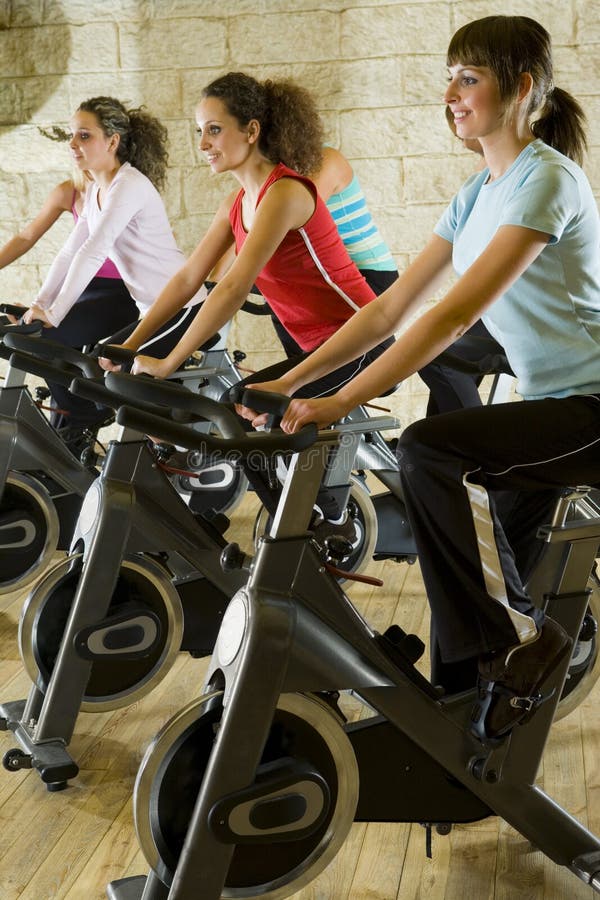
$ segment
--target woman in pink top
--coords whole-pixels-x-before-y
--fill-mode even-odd
[[[167,169],[166,130],[158,120],[142,109],[127,109],[120,101],[110,97],[95,97],[80,104],[71,121],[72,132],[69,144],[74,165],[81,171],[89,172],[92,180],[86,192],[84,205],[75,228],[55,259],[33,305],[24,316],[26,323],[38,318],[49,329],[48,336],[55,337],[68,332],[67,342],[76,345],[105,338],[137,319],[137,314],[145,315],[159,292],[185,261],[176,244],[158,188],[163,184]],[[115,321],[101,294],[90,310],[79,299],[108,257],[114,262],[136,306],[123,320]],[[158,352],[168,351],[179,338],[206,292],[202,285],[171,323],[165,323],[157,342]],[[78,416],[73,424],[80,428],[96,424],[105,414],[90,404],[85,415]],[[64,398],[71,405],[74,399]]]
[[[137,320],[138,310],[114,263],[106,259],[81,293],[71,311],[59,327],[51,329],[45,335],[68,346],[80,347],[93,343]],[[49,194],[36,217],[0,249],[0,268],[7,266],[27,253],[52,226],[64,212],[71,212],[76,224],[82,209],[87,188],[92,181],[87,173],[76,169],[71,178],[57,185]],[[81,433],[83,428],[95,422],[98,417],[98,411],[94,404],[72,395],[62,386],[53,384],[51,388],[55,410],[64,410],[68,415],[55,411],[50,420],[71,448],[77,452],[81,449]]]

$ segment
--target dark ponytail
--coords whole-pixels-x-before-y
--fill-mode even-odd
[[[231,72],[207,85],[202,92],[202,97],[216,97],[223,102],[229,114],[237,119],[242,128],[254,118],[260,123],[259,148],[266,158],[275,163],[283,163],[301,174],[308,174],[318,169],[322,161],[323,131],[322,122],[314,100],[308,91],[291,80],[285,80],[260,82],[245,73]]]
[[[531,128],[535,136],[581,165],[587,145],[585,130],[586,117],[578,101],[566,91],[555,86],[548,94],[540,116],[533,122]]]
[[[567,91],[554,87],[551,36],[540,23],[526,16],[493,15],[476,20],[461,27],[452,37],[447,54],[447,66],[459,64],[489,67],[497,79],[501,99],[508,105],[514,101],[518,95],[522,73],[530,73],[532,85],[527,112],[533,134],[580,164],[586,145],[584,128],[585,117],[579,104]]]

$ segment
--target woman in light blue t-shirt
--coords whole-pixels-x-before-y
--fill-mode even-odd
[[[492,693],[483,725],[488,736],[503,736],[522,718],[529,702],[571,648],[562,627],[533,607],[525,589],[532,537],[557,489],[565,484],[600,484],[600,226],[597,207],[588,182],[579,165],[585,145],[582,110],[572,96],[554,85],[550,37],[540,24],[523,16],[491,16],[466,24],[452,37],[447,56],[449,81],[444,97],[461,139],[480,140],[486,168],[469,178],[437,225],[424,250],[390,288],[361,311],[305,361],[268,387],[292,394],[306,382],[360,354],[404,325],[422,302],[432,296],[452,263],[459,277],[443,299],[418,318],[382,356],[331,398],[292,401],[282,425],[293,432],[306,422],[330,423],[419,370],[480,319],[504,348],[526,402],[493,405],[434,416],[413,424],[403,433],[398,451],[405,494],[431,608],[440,657],[432,675],[450,691],[473,685],[477,672]]]

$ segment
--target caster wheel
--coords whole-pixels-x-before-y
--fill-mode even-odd
[[[132,604],[155,614],[159,621],[160,638],[147,655],[133,659],[116,659],[107,654],[106,660],[94,659],[81,709],[87,712],[112,710],[132,703],[149,693],[164,677],[180,650],[183,632],[183,612],[179,595],[162,566],[148,557],[140,556],[123,560],[108,612],[109,616],[118,614]],[[25,668],[32,682],[47,685],[55,663],[80,577],[82,564],[81,555],[77,554],[58,563],[31,591],[24,605],[19,625],[19,645]]]
[[[363,571],[372,559],[377,541],[378,530],[376,512],[368,492],[361,480],[355,476],[351,476],[352,484],[347,506],[348,512],[354,523],[356,534],[350,553],[340,562],[335,563],[336,567],[350,573]],[[265,508],[261,507],[254,523],[253,536],[255,548],[257,548],[259,540],[271,526],[271,517]],[[344,583],[346,579],[340,578],[340,583]]]
[[[311,695],[287,694],[280,697],[261,763],[268,764],[284,758],[310,764],[328,784],[328,798],[318,826],[309,836],[284,840],[261,838],[259,843],[237,843],[221,898],[260,898],[274,900],[290,896],[317,876],[338,852],[353,822],[358,798],[358,767],[351,745],[339,722],[326,705]],[[148,749],[139,770],[134,793],[134,815],[140,847],[150,865],[165,884],[171,884],[197,796],[202,783],[222,713],[222,692],[215,692],[204,696],[184,709],[165,726]]]
[[[13,748],[5,753],[2,762],[4,768],[9,771],[14,772],[26,768],[31,768],[31,756],[27,754],[22,750],[18,748]]]
[[[58,544],[60,530],[57,511],[47,490],[34,478],[22,473],[10,471],[8,475],[0,503],[0,595],[28,585],[40,575],[50,562]]]

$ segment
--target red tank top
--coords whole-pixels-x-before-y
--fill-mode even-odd
[[[357,309],[367,304],[375,295],[349,256],[326,205],[318,195],[313,182],[280,163],[275,168],[262,186],[257,201],[258,205],[271,185],[281,178],[286,177],[297,179],[307,186],[316,199],[315,212],[302,228],[288,232],[270,260],[256,278],[257,286],[285,328],[304,350],[313,350],[339,329]],[[244,193],[242,189],[235,198],[229,216],[238,254],[247,236],[242,221],[242,200]]]

